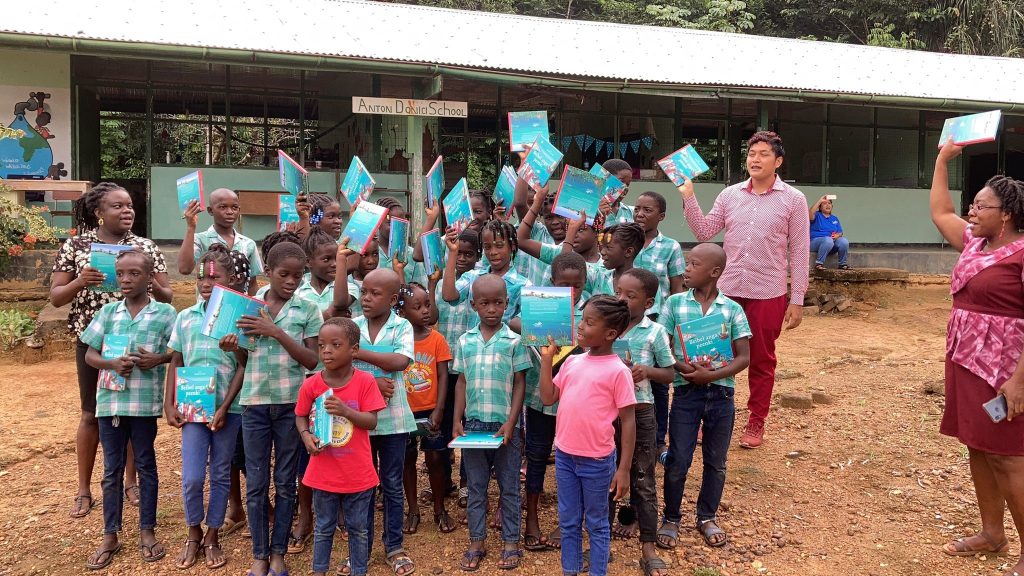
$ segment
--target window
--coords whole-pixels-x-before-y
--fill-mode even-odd
[[[872,124],[873,120],[873,108],[867,107],[839,105],[830,105],[829,110],[829,121],[834,124],[847,124],[867,126]]]
[[[780,135],[783,139],[786,155],[781,171],[783,179],[800,184],[823,184],[822,171],[822,151],[824,147],[824,132],[822,124],[810,124],[782,122],[779,128]]]
[[[828,162],[830,184],[864,186],[870,185],[871,128],[848,127],[842,126],[830,126],[829,131]]]
[[[919,166],[919,132],[915,130],[907,130],[884,128],[879,128],[876,135],[875,160],[875,185],[883,187],[890,187],[913,188],[917,186]]]

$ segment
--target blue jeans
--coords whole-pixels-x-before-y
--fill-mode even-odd
[[[608,490],[616,469],[616,455],[614,451],[606,457],[596,458],[574,456],[556,449],[555,462],[555,475],[558,486],[558,512],[561,537],[561,561],[563,574],[580,574],[583,570],[583,552],[582,527],[585,519],[590,545],[590,576],[605,576],[607,571],[611,534],[609,519]]]
[[[555,432],[555,416],[545,414],[537,410],[527,407],[526,412],[525,442],[526,464],[526,483],[525,490],[527,494],[542,494],[548,459],[551,453]]]
[[[301,439],[295,425],[294,404],[248,405],[242,415],[242,427],[245,446],[246,468],[246,503],[252,540],[253,557],[258,560],[266,560],[273,554],[284,555],[287,550],[288,539],[296,503],[296,472],[299,452],[302,447]],[[274,523],[272,533],[269,526],[269,492],[271,453],[272,449],[274,457],[273,477],[276,493]]]
[[[828,255],[834,252],[838,252],[839,265],[843,265],[847,264],[847,260],[849,247],[849,242],[847,238],[841,237],[834,239],[830,237],[813,238],[810,242],[810,250],[816,253],[816,264],[824,264]]]
[[[676,387],[672,407],[669,451],[665,466],[664,495],[664,517],[666,521],[679,522],[681,518],[680,508],[686,479],[696,446],[698,428],[703,424],[702,454],[703,458],[703,477],[696,508],[697,520],[706,520],[715,518],[721,499],[725,483],[727,454],[732,435],[735,418],[734,389],[727,387],[710,384],[701,386],[687,385]]]
[[[124,474],[129,443],[133,446],[134,459],[138,472],[140,530],[151,530],[155,528],[158,490],[158,477],[154,447],[157,430],[157,417],[97,417],[100,442],[102,446],[104,468],[102,481],[104,534],[115,534],[121,531],[122,525],[124,490]]]
[[[520,538],[521,516],[520,478],[521,450],[520,431],[517,427],[512,434],[509,442],[496,449],[463,449],[462,453],[468,489],[467,516],[471,542],[477,542],[486,540],[487,512],[488,498],[487,493],[490,477],[490,471],[493,466],[499,489],[499,506],[501,511],[502,529],[502,540],[506,543],[518,544]],[[482,431],[495,432],[501,427],[503,423],[486,423],[475,420],[468,420],[463,427],[466,432]]]
[[[652,391],[654,399],[656,424],[656,448],[664,449],[666,434],[668,433],[669,417],[669,385],[651,382]]]
[[[334,536],[338,523],[339,511],[344,513],[345,528],[349,537],[348,541],[349,559],[352,576],[366,576],[368,569],[370,539],[372,540],[366,520],[373,511],[373,501],[374,489],[369,489],[359,493],[342,494],[313,489],[313,507],[316,521],[314,535],[312,570],[316,572],[328,572],[329,568]]]
[[[202,423],[186,423],[182,429],[182,491],[186,526],[199,526],[204,520],[208,527],[218,529],[223,525],[230,491],[230,470],[236,442],[243,418],[238,414],[227,414],[223,428],[215,432],[211,431],[207,425]],[[208,468],[209,472],[210,493],[208,506],[204,515],[204,488]]]
[[[372,457],[378,472],[384,507],[382,518],[383,524],[382,539],[386,557],[402,548],[404,535],[402,531],[404,508],[404,487],[403,480],[408,433],[370,436]],[[367,512],[367,528],[370,535],[374,534],[374,506],[369,506]],[[368,553],[372,551],[372,536],[368,544]]]

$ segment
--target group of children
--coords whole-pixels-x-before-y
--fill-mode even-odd
[[[187,535],[175,563],[184,570],[203,558],[211,570],[227,563],[219,542],[221,528],[238,517],[228,512],[234,467],[245,473],[245,508],[252,540],[252,576],[287,575],[286,554],[301,551],[312,538],[314,574],[328,573],[335,531],[341,526],[349,548],[339,574],[366,575],[375,534],[374,513],[382,509],[384,559],[397,576],[416,571],[403,539],[418,530],[417,448],[425,454],[434,524],[441,533],[457,529],[444,500],[456,490],[451,440],[474,431],[502,438],[499,448],[462,448],[458,490],[470,540],[459,564],[464,571],[477,571],[486,557],[488,487],[493,475],[499,491],[496,522],[503,544],[495,566],[516,569],[526,551],[561,549],[563,574],[606,574],[612,536],[641,539],[641,569],[650,576],[668,574],[655,549],[676,546],[683,485],[703,423],[704,476],[695,521],[709,546],[725,545],[725,535],[715,522],[733,421],[733,376],[747,366],[749,329],[741,308],[715,289],[726,258],[718,245],[698,244],[684,266],[680,245],[658,232],[666,210],[665,198],[654,192],[641,193],[634,206],[602,203],[605,228],[554,216],[547,190],[534,191],[520,179],[513,207],[496,206],[488,191],[471,192],[472,221],[463,230],[445,230],[446,266],[427,277],[418,245],[408,263],[388,258],[387,222],[362,255],[352,251],[341,234],[342,207],[334,198],[316,193],[299,198],[300,224],[264,238],[261,248],[234,230],[239,200],[229,189],[214,190],[208,209],[215,223],[207,232],[196,234],[197,205],[185,210],[187,232],[178,269],[196,274],[197,303],[179,313],[147,296],[153,265],[148,255],[134,249],[120,253],[115,268],[125,300],[106,305],[83,334],[89,365],[127,377],[126,391],[98,390],[98,407],[104,450],[104,541],[86,565],[104,568],[119,550],[120,501],[106,496],[120,492],[126,442],[131,441],[139,472],[143,559],[153,562],[164,555],[154,552],[157,479],[153,443],[160,414],[182,433],[182,485]],[[577,345],[528,347],[520,336],[520,293],[531,283],[572,288],[576,307]],[[717,370],[686,362],[674,327],[713,312],[726,316],[736,358]],[[235,334],[217,341],[200,333],[206,304],[216,284],[255,295],[267,304],[259,316],[244,316],[237,325],[256,342],[252,350],[241,347]],[[217,409],[209,424],[187,423],[175,404],[175,367],[215,366]],[[542,533],[538,508],[553,448],[559,523],[549,534]],[[309,427],[314,400],[330,389],[325,405],[333,420],[332,442],[323,445]],[[103,334],[132,333],[136,351],[112,360],[102,355]],[[666,447],[664,508],[660,525],[655,484],[656,463]],[[605,167],[628,185],[633,174],[626,163],[610,160]],[[389,217],[408,218],[405,208],[392,198],[381,199]],[[427,207],[424,232],[436,226],[440,208]],[[522,527],[521,475],[525,475],[525,523]],[[629,493],[614,530],[616,503]],[[269,283],[255,293],[261,270]],[[589,552],[584,552],[583,525],[589,534]],[[669,420],[668,386],[675,386]]]

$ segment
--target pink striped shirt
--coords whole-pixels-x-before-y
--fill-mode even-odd
[[[772,188],[763,194],[753,194],[751,180],[728,187],[719,194],[710,212],[705,216],[695,195],[684,202],[684,214],[690,228],[699,241],[706,242],[725,229],[724,246],[727,257],[727,265],[718,283],[719,290],[728,296],[751,299],[771,299],[787,294],[787,273],[793,278],[789,303],[801,305],[808,287],[809,259],[809,223],[807,202],[803,193],[785,183],[777,176]]]

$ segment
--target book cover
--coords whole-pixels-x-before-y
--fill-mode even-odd
[[[605,169],[600,163],[595,163],[591,169],[590,173],[603,179],[604,180],[602,197],[609,205],[613,205],[617,201],[624,197],[628,190],[626,186],[622,181]]]
[[[571,346],[575,344],[576,331],[572,288],[566,287],[530,286],[522,288],[520,300],[522,338],[526,345],[542,347],[548,345],[548,336],[553,337],[557,346]]]
[[[677,336],[681,344],[680,348],[687,363],[702,365],[711,370],[717,369],[727,365],[733,360],[733,354],[730,325],[722,314],[713,314],[677,326]]]
[[[392,373],[384,370],[377,366],[361,360],[353,360],[352,364],[354,368],[370,373],[374,378],[383,377],[391,377]],[[394,347],[386,344],[379,344],[361,344],[360,349],[367,351],[381,353],[395,353]]]
[[[349,168],[341,185],[340,192],[344,196],[351,206],[355,206],[362,200],[368,200],[375,186],[375,181],[363,163],[358,156],[353,156]]]
[[[299,222],[299,217],[296,206],[296,196],[289,194],[278,194],[278,210],[277,231],[284,231],[289,223],[295,223]]]
[[[535,191],[546,185],[563,157],[563,153],[546,139],[537,139],[517,171],[517,175],[525,180]]]
[[[341,234],[342,238],[349,237],[349,247],[360,254],[364,254],[368,245],[376,235],[388,212],[387,208],[380,206],[368,201],[360,201],[357,205]]]
[[[308,174],[306,170],[282,150],[278,150],[279,169],[280,181],[282,187],[290,193],[297,196],[308,192]]]
[[[325,406],[325,402],[328,397],[333,396],[333,390],[329,388],[314,400],[308,419],[308,425],[310,432],[317,438],[319,446],[327,446],[331,444],[333,440],[333,417],[327,410]]]
[[[658,164],[675,186],[682,186],[685,178],[692,179],[708,170],[708,166],[692,145],[688,144],[658,161]]]
[[[613,352],[622,360],[625,365],[629,366],[633,365],[632,353],[627,340],[621,339],[616,339],[613,343]]]
[[[505,208],[505,215],[506,219],[510,218],[512,214],[512,208],[514,200],[514,193],[516,182],[518,178],[515,170],[510,165],[505,165],[499,174],[495,189],[495,201]]]
[[[388,254],[392,260],[398,260],[404,262],[408,262],[408,242],[409,220],[392,217],[390,219],[390,228]]]
[[[206,310],[202,325],[201,333],[218,341],[225,336],[231,334],[238,334],[238,346],[252,351],[255,347],[255,338],[244,334],[241,329],[237,327],[237,322],[243,315],[254,316],[259,316],[260,310],[266,308],[266,303],[220,285],[215,285],[206,306]]]
[[[129,335],[106,334],[103,339],[103,343],[101,354],[104,359],[115,359],[123,357],[127,355],[129,351],[131,343],[131,339]],[[126,378],[113,371],[104,369],[99,372],[98,383],[99,388],[115,391],[124,391],[126,388]]]
[[[438,156],[430,169],[425,176],[425,194],[428,207],[433,208],[438,200],[443,194],[445,181],[443,165],[443,156]]]
[[[176,180],[176,185],[179,208],[179,212],[183,213],[190,202],[194,200],[198,202],[200,209],[205,209],[205,202],[203,185],[201,171],[198,170]]]
[[[212,366],[196,366],[192,367],[180,367],[176,369],[176,408],[183,415],[187,422],[208,423],[213,420],[216,409],[216,368]]]
[[[438,270],[443,270],[445,265],[444,257],[445,255],[439,229],[435,228],[420,235],[421,248],[425,272],[428,277]]]
[[[466,178],[461,178],[453,188],[444,198],[442,201],[447,225],[453,227],[457,232],[461,232],[472,221],[472,211],[469,196],[468,184]]]
[[[550,136],[547,111],[523,111],[521,112],[509,112],[508,116],[510,151],[515,152],[523,151],[527,145],[532,145],[536,140],[541,139],[547,141]]]
[[[974,114],[946,119],[938,143],[940,149],[952,135],[954,144],[962,146],[979,143],[995,141],[1001,121],[1001,110]]]
[[[581,213],[585,213],[587,217],[586,221],[587,225],[593,225],[604,190],[604,182],[600,177],[578,168],[570,166],[565,166],[560,184],[555,196],[552,209],[554,213],[572,220],[578,220]]]
[[[90,287],[90,290],[98,292],[116,292],[120,290],[117,282],[115,265],[117,257],[121,252],[135,248],[135,245],[116,245],[97,243],[92,243],[90,249],[90,261],[89,265],[104,274],[105,278],[101,284]]]
[[[494,433],[490,432],[469,432],[464,435],[453,439],[449,444],[449,448],[478,449],[497,449],[503,444],[503,436],[494,437]]]
[[[431,436],[432,432],[430,425],[429,418],[420,418],[415,420],[416,425],[417,429],[411,433],[411,436],[420,437],[426,437]]]

